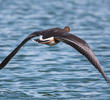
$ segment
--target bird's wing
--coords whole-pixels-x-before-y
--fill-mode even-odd
[[[2,61],[0,65],[0,69],[4,68],[8,63],[15,55],[20,49],[24,44],[32,38],[38,36],[39,36],[39,32],[34,32],[32,33],[25,38],[12,52]]]
[[[98,68],[98,70],[102,75],[107,82],[109,82],[109,81],[102,68],[101,67],[101,66],[98,60],[93,52],[86,42],[78,37],[74,35],[70,34],[63,34],[65,35],[60,35],[54,38],[57,38],[55,39],[61,41],[71,46],[81,53],[83,55],[94,65],[97,70]]]

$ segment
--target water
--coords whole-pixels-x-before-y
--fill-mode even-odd
[[[30,40],[17,54],[3,70],[0,70],[0,100],[110,100],[110,88],[105,81],[98,71],[87,61],[87,59],[80,54],[71,47],[63,43],[61,43],[55,46],[51,47],[44,45],[34,43]],[[82,38],[87,41],[93,50],[100,61],[103,67],[106,74],[110,79],[110,18],[110,0],[96,0],[94,3],[94,0],[35,0],[0,0],[0,61],[2,61],[21,41],[29,34],[35,31],[42,30],[50,28],[57,27],[63,28],[65,26],[71,26],[71,33],[76,35]]]

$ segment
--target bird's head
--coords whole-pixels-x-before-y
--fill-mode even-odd
[[[65,26],[64,29],[66,32],[70,32],[70,27],[69,26]]]

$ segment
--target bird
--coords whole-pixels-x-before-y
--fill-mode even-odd
[[[39,37],[37,39],[33,39],[33,41],[37,43],[44,44],[51,46],[53,46],[59,43],[59,42],[63,42],[69,45],[75,49],[80,53],[87,58],[90,63],[99,71],[107,83],[109,83],[109,80],[101,66],[100,62],[99,61],[88,44],[86,41],[75,35],[70,33],[70,27],[68,26],[63,27],[65,28],[57,28],[59,27],[44,30],[40,31],[36,31],[28,35],[14,50],[2,61],[0,65],[0,69],[3,69],[8,63],[15,55],[20,49],[23,45],[31,39],[35,37]]]

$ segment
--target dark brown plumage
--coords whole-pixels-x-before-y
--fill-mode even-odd
[[[74,48],[87,58],[91,63],[92,64],[94,65],[97,70],[98,68],[98,70],[102,75],[107,82],[109,82],[109,81],[102,68],[101,67],[101,66],[98,60],[95,55],[92,51],[91,49],[85,41],[74,35],[69,33],[70,29],[69,27],[65,27],[64,29],[58,28],[54,28],[42,31],[38,31],[31,34],[24,39],[10,54],[4,59],[0,65],[0,69],[4,68],[5,66],[12,58],[19,50],[26,42],[32,38],[38,36],[42,36],[40,37],[42,38],[33,40],[38,43],[50,45],[54,45],[60,42],[61,41],[73,47]]]

